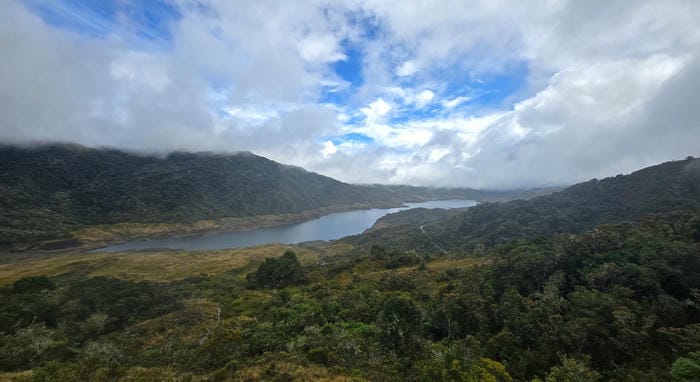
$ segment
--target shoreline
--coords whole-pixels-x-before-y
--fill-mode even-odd
[[[71,231],[71,237],[26,244],[23,248],[16,248],[4,253],[8,256],[28,254],[45,255],[59,255],[65,253],[100,253],[98,249],[135,241],[144,241],[171,238],[182,238],[193,237],[211,233],[230,232],[244,232],[306,222],[334,213],[348,212],[375,209],[385,209],[406,207],[406,203],[419,203],[431,201],[458,199],[464,199],[457,195],[440,198],[413,198],[394,202],[360,203],[349,205],[338,205],[319,208],[296,213],[273,215],[261,215],[238,217],[225,217],[216,219],[195,221],[190,223],[172,223],[168,222],[136,223],[123,222],[119,223],[88,226]]]
[[[268,228],[301,223],[319,218],[334,213],[347,212],[374,209],[395,208],[404,207],[405,203],[422,202],[433,200],[449,200],[447,199],[427,199],[425,200],[406,200],[396,203],[387,203],[344,205],[327,207],[292,214],[247,216],[243,217],[226,217],[213,220],[205,220],[188,223],[122,223],[88,226],[72,232],[73,237],[65,239],[34,243],[37,247],[18,250],[14,253],[39,253],[44,254],[77,253],[87,253],[114,245],[123,244],[131,241],[194,237],[209,233],[230,232],[244,232],[264,228]],[[81,245],[55,248],[46,248],[53,245],[60,246],[64,243],[69,244],[77,240]]]

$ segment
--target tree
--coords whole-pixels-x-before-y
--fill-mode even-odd
[[[399,295],[393,295],[385,302],[383,310],[379,313],[378,324],[381,334],[381,340],[383,345],[390,350],[402,352],[408,349],[416,337],[419,333],[421,322],[421,314],[413,300],[407,296]]]
[[[303,284],[306,280],[306,275],[294,252],[288,249],[280,258],[266,258],[256,271],[247,276],[247,286],[252,289],[259,288],[283,288],[289,286]]]
[[[51,290],[55,288],[54,283],[45,276],[30,276],[18,280],[13,283],[13,288],[15,292],[20,293],[37,292],[43,290]]]
[[[670,372],[673,382],[687,382],[700,380],[700,352],[693,352],[684,357],[678,358],[673,364]]]
[[[601,379],[601,375],[597,372],[589,367],[586,362],[563,356],[561,365],[553,367],[547,375],[546,378],[546,382],[594,382]]]

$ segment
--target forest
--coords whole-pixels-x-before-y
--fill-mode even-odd
[[[374,244],[430,252],[435,250],[435,245],[446,250],[474,253],[509,241],[548,236],[561,233],[581,233],[601,224],[618,223],[635,221],[646,215],[676,211],[700,211],[700,159],[689,157],[684,160],[672,161],[645,168],[627,175],[622,175],[580,183],[548,195],[539,196],[526,200],[522,199],[496,203],[484,202],[463,212],[446,211],[441,213],[425,210],[406,211],[384,217],[376,224],[385,228],[346,239],[350,243],[367,248]]]
[[[648,216],[635,223],[603,225],[585,233],[517,241],[493,247],[481,258],[447,259],[375,246],[359,256],[326,256],[324,261],[301,265],[294,250],[286,250],[281,257],[252,261],[248,266],[212,275],[201,275],[168,282],[122,280],[114,277],[85,277],[86,268],[50,277],[36,276],[21,278],[2,288],[0,368],[18,380],[148,380],[174,378],[185,380],[301,380],[592,381],[601,380],[696,381],[700,367],[700,215],[695,212]]]
[[[287,166],[250,153],[227,154],[175,152],[165,155],[126,152],[113,149],[97,149],[65,144],[54,144],[29,147],[0,145],[0,247],[9,250],[32,248],[50,247],[53,240],[61,246],[74,247],[81,245],[77,230],[102,225],[117,227],[121,224],[169,224],[192,225],[205,220],[210,225],[222,225],[216,219],[272,217],[310,218],[313,214],[372,207],[397,207],[404,202],[452,198],[483,200],[499,200],[528,197],[551,191],[547,189],[501,192],[467,189],[441,189],[421,187],[368,185],[351,185],[292,166]]]
[[[526,201],[487,203],[459,212],[406,211],[390,217],[365,234],[330,243],[205,252],[67,255],[25,259],[0,267],[0,369],[8,379],[24,381],[67,380],[140,380],[405,381],[697,381],[700,376],[700,225],[698,160],[688,158],[621,176],[579,184],[555,194]],[[429,217],[423,236],[411,235],[423,214]]]
[[[463,0],[0,0],[0,382],[700,382],[700,0],[547,0],[543,1]]]

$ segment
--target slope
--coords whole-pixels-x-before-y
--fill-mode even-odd
[[[122,223],[153,224],[158,223],[189,224],[204,220],[271,215],[284,215],[364,208],[397,206],[406,201],[452,198],[474,198],[480,200],[497,200],[520,194],[462,189],[436,189],[406,186],[350,185],[297,167],[284,165],[250,153],[227,154],[175,152],[163,157],[124,152],[112,149],[93,149],[77,145],[51,144],[35,147],[0,146],[0,245],[12,245],[58,239],[68,240],[76,229],[98,225]]]
[[[391,226],[346,239],[351,243],[367,247],[375,243],[402,248],[414,248],[432,251],[436,246],[450,250],[478,250],[509,241],[561,233],[579,233],[604,223],[617,223],[637,220],[644,215],[679,210],[700,210],[700,160],[690,157],[684,160],[668,162],[643,169],[627,175],[620,175],[600,180],[596,179],[574,185],[559,192],[531,199],[492,203],[483,203],[459,213],[446,214],[443,219],[429,219],[427,223],[416,223],[419,219],[413,215],[410,223]],[[402,222],[400,216],[386,218]]]

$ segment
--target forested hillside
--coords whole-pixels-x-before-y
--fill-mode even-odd
[[[604,223],[616,223],[634,221],[645,215],[676,210],[700,211],[700,160],[690,157],[684,160],[669,162],[643,169],[630,174],[580,183],[555,193],[530,199],[493,203],[483,203],[459,213],[446,213],[443,219],[435,219],[429,216],[422,220],[416,216],[420,211],[406,211],[383,219],[406,224],[392,224],[387,228],[349,238],[349,242],[367,247],[374,242],[405,249],[409,248],[431,250],[438,246],[447,250],[480,250],[511,241],[561,233],[579,233]],[[404,214],[412,219],[401,219]],[[378,225],[383,225],[381,218]]]
[[[645,218],[634,224],[604,225],[583,234],[553,236],[499,245],[475,259],[470,252],[421,256],[411,251],[394,251],[379,246],[347,256],[330,246],[327,251],[298,246],[299,255],[287,250],[281,257],[265,258],[241,251],[181,254],[129,254],[71,257],[11,265],[12,272],[38,274],[37,267],[50,275],[12,279],[6,268],[0,275],[0,351],[0,376],[21,381],[213,380],[326,381],[602,381],[697,381],[700,374],[700,216],[696,213],[673,213]],[[168,267],[157,267],[164,260]]]
[[[282,247],[278,246],[206,252],[63,255],[41,259],[29,258],[0,266],[0,368],[0,376],[22,381],[63,380],[150,380],[182,378],[189,380],[356,381],[646,381],[690,382],[700,380],[700,210],[698,206],[698,160],[690,159],[655,166],[627,175],[579,184],[554,195],[525,201],[484,204],[462,212],[418,210],[387,217],[385,226],[349,239],[323,245]]]
[[[516,195],[512,193],[492,193],[466,189],[445,190],[411,187],[349,185],[296,167],[286,166],[253,154],[172,153],[163,158],[106,149],[94,149],[73,145],[49,145],[32,148],[0,146],[0,244],[66,237],[71,230],[89,225],[120,223],[190,223],[198,220],[278,214],[291,214],[326,208],[344,209],[397,206],[402,202],[454,197],[485,199],[498,199]]]

